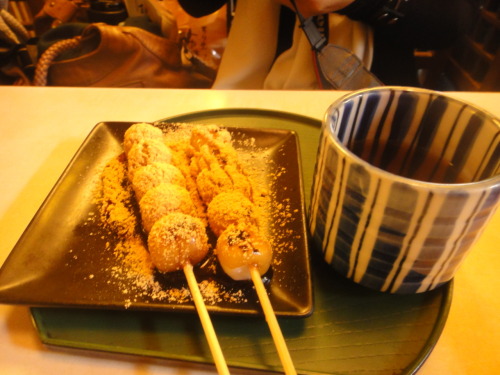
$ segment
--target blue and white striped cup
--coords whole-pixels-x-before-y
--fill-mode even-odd
[[[394,293],[418,293],[431,290],[451,280],[458,267],[477,239],[498,205],[500,196],[500,120],[467,103],[427,90],[397,87],[381,87],[353,92],[341,98],[328,109],[322,127],[313,183],[309,216],[309,227],[314,243],[322,250],[324,258],[337,272],[357,283],[376,290]]]

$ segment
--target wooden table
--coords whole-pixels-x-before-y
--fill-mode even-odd
[[[53,88],[0,87],[0,265],[2,264],[37,210],[84,139],[96,123],[103,121],[151,121],[188,112],[222,108],[256,108],[286,111],[321,119],[327,107],[344,93],[321,91],[228,91],[194,90]],[[500,268],[500,212],[497,212],[492,221],[456,276],[451,309],[443,334],[419,374],[495,374],[500,370],[500,358],[498,354],[500,346],[500,278],[497,273]],[[122,375],[176,374],[212,374],[214,370],[170,365],[143,358],[118,358],[101,355],[54,351],[42,345],[32,324],[28,308],[20,306],[0,305],[0,374],[86,374],[98,375],[114,373]],[[478,105],[500,117],[500,93],[465,93],[448,93]]]

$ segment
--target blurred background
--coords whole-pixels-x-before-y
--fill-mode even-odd
[[[0,66],[12,64],[12,59],[21,60],[21,66],[31,75],[36,63],[38,51],[36,45],[40,36],[49,29],[66,22],[102,22],[115,25],[131,19],[138,19],[145,16],[165,33],[165,29],[173,28],[183,42],[189,58],[194,57],[213,73],[216,72],[223,51],[227,34],[227,11],[225,7],[207,17],[195,18],[191,17],[182,10],[176,0],[0,0],[0,9],[6,10],[18,20],[28,32],[29,36],[22,48],[9,42],[1,29],[0,34]],[[500,91],[500,0],[484,0],[470,29],[462,39],[449,49],[437,51],[415,51],[418,63],[420,85],[425,88],[446,91]],[[0,76],[0,84],[22,84],[13,72],[7,73],[3,67]]]

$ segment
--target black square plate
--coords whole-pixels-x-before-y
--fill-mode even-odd
[[[57,307],[150,310],[163,311],[167,310],[194,311],[194,306],[191,301],[162,300],[140,290],[132,279],[117,281],[112,276],[113,270],[120,266],[120,260],[111,255],[107,247],[116,240],[113,234],[103,229],[95,199],[96,185],[104,165],[121,153],[124,132],[133,123],[105,122],[95,126],[29,225],[0,270],[0,302],[43,307]],[[305,222],[305,208],[298,141],[295,132],[289,130],[240,128],[232,127],[231,132],[241,156],[250,155],[255,164],[262,158],[267,158],[262,164],[265,174],[272,177],[269,187],[275,200],[289,205],[288,210],[293,213],[293,218],[285,223],[286,227],[281,230],[280,240],[290,245],[291,251],[275,253],[277,259],[273,262],[272,273],[266,282],[271,302],[278,316],[308,316],[312,311],[312,290]],[[258,299],[251,283],[244,282],[236,283],[220,273],[208,274],[206,270],[194,267],[198,283],[211,277],[224,287],[223,291],[241,290],[243,299],[214,299],[207,305],[208,311],[233,314],[260,314]],[[167,277],[156,275],[154,280],[165,290],[173,286],[177,288],[187,287],[186,280],[175,274]],[[238,141],[253,139],[253,144]]]

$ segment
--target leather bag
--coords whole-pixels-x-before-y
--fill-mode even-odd
[[[176,41],[162,37],[140,28],[132,26],[117,26],[100,23],[86,26],[81,35],[55,43],[42,53],[38,61],[35,73],[34,85],[41,86],[116,87],[159,88],[207,88],[211,86],[212,80],[197,72],[192,67],[184,65],[181,56],[181,45]]]

